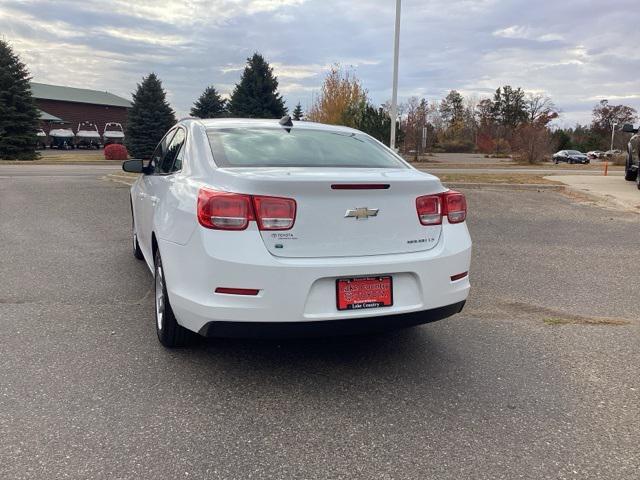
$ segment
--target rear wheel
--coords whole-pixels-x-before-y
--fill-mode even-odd
[[[175,316],[171,307],[167,293],[166,282],[159,250],[155,253],[155,307],[156,329],[157,335],[160,342],[164,347],[171,348],[185,346],[191,337],[191,332],[178,324]]]
[[[632,170],[632,159],[631,154],[629,154],[625,165],[625,180],[629,181],[633,181],[637,179],[638,177],[638,170]]]

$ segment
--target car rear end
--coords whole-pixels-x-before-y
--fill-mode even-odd
[[[166,272],[171,281],[169,295],[177,318],[183,326],[206,335],[221,336],[291,332],[301,335],[321,328],[336,331],[359,331],[418,324],[440,319],[460,311],[468,295],[471,242],[466,224],[466,200],[462,194],[445,189],[437,178],[411,168],[389,150],[359,132],[342,129],[321,131],[319,126],[299,126],[294,140],[290,133],[271,129],[263,142],[264,129],[243,130],[238,128],[231,133],[209,130],[215,167],[210,180],[199,185],[195,213],[197,227],[185,246],[165,241],[162,246]],[[318,152],[307,154],[296,151],[301,149]],[[263,151],[260,159],[250,158]]]

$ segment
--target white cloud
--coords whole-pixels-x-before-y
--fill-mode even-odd
[[[102,27],[92,30],[92,33],[103,33],[109,36],[120,39],[129,41],[145,43],[153,45],[162,45],[175,46],[187,43],[187,38],[179,35],[164,34],[160,35],[156,32],[113,27]]]
[[[514,25],[502,29],[494,30],[493,35],[497,37],[507,38],[511,38],[528,39],[530,36],[530,32],[528,27],[518,25]]]
[[[555,33],[541,33],[541,29],[535,29],[528,26],[518,25],[514,25],[500,29],[492,31],[492,36],[509,39],[514,39],[533,40],[543,42],[561,41],[565,39],[562,35]]]
[[[275,75],[277,75],[279,79],[296,79],[294,80],[306,79],[316,77],[325,71],[329,70],[332,66],[328,65],[320,65],[316,64],[304,65],[288,65],[278,62],[274,62],[270,64],[273,67]]]

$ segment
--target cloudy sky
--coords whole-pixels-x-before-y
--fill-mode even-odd
[[[142,76],[154,70],[160,77],[179,116],[186,115],[194,100],[209,83],[228,95],[239,78],[246,58],[257,50],[269,60],[280,80],[280,89],[291,109],[299,100],[305,108],[309,106],[329,66],[336,62],[353,67],[375,103],[381,103],[390,98],[395,0],[183,0],[179,1],[123,0],[0,0],[0,32],[28,65],[35,81],[110,91],[128,98]],[[507,84],[550,95],[562,112],[562,125],[589,121],[592,106],[603,98],[633,106],[640,111],[640,5],[637,0],[404,0],[401,37],[399,95],[402,100],[414,95],[439,100],[450,88],[479,97],[489,96],[499,85]]]

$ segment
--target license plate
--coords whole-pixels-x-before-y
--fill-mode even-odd
[[[392,276],[378,276],[376,277],[366,277],[343,279],[336,279],[337,301],[337,310],[352,310],[393,306]]]

